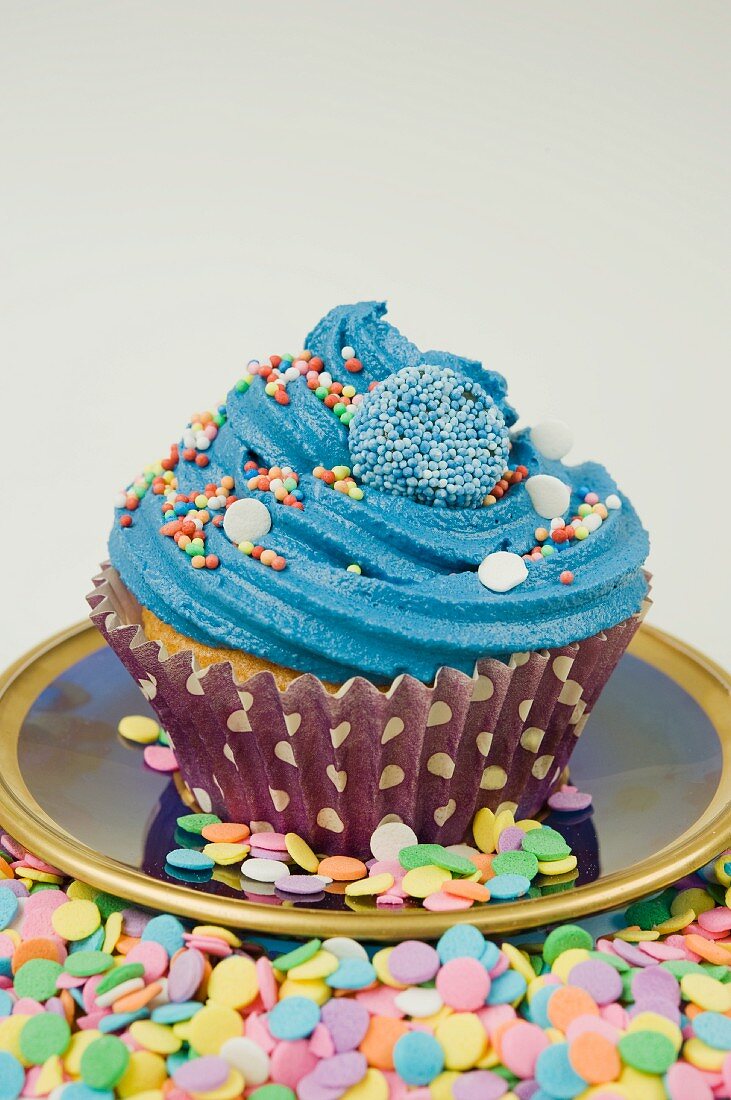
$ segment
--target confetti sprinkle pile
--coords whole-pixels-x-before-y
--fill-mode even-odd
[[[517,1100],[710,1100],[731,1094],[731,927],[729,855],[657,897],[629,906],[625,927],[595,941],[582,926],[566,925],[553,929],[541,944],[494,943],[471,925],[452,926],[434,946],[414,940],[374,950],[343,937],[268,950],[223,927],[191,926],[171,915],[147,913],[73,880],[3,835],[0,877],[0,1097],[47,1097],[53,1100],[296,1100]]]

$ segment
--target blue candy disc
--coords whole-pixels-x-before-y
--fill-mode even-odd
[[[570,1063],[568,1042],[560,1042],[547,1047],[538,1055],[535,1072],[535,1077],[541,1087],[548,1095],[556,1100],[572,1100],[586,1090],[588,1083],[576,1073]]]
[[[481,932],[474,926],[467,924],[453,926],[444,933],[439,940],[436,947],[441,962],[445,963],[455,958],[468,957],[480,959],[486,951],[486,942]]]
[[[295,1040],[309,1037],[312,1033],[320,1020],[320,1009],[315,1003],[307,998],[299,996],[292,996],[279,1001],[270,1011],[267,1018],[268,1027],[271,1033],[275,1038],[285,1040]]]
[[[731,1018],[714,1011],[704,1011],[695,1016],[693,1023],[693,1028],[696,1036],[709,1046],[718,1050],[731,1050]]]
[[[25,1082],[25,1071],[19,1060],[9,1052],[0,1051],[0,1100],[17,1100],[23,1090]]]
[[[197,871],[207,871],[213,869],[215,865],[215,861],[209,856],[198,850],[191,848],[179,848],[168,853],[165,861],[173,867],[186,870]]]
[[[10,890],[0,885],[0,931],[9,926],[17,913],[19,902],[15,894]]]
[[[393,1050],[393,1059],[395,1070],[407,1085],[424,1086],[429,1084],[444,1070],[445,1054],[440,1044],[435,1037],[425,1032],[414,1031],[401,1036],[396,1043]]]
[[[153,941],[159,943],[167,952],[170,958],[184,946],[183,934],[184,928],[180,921],[170,914],[161,914],[151,919],[144,928],[141,937],[141,941]]]
[[[372,964],[364,959],[356,958],[343,958],[340,963],[337,970],[325,979],[327,985],[335,989],[354,990],[366,988],[374,983],[377,978],[376,972]]]
[[[487,1001],[487,1005],[507,1004],[511,1003],[524,995],[527,988],[527,981],[519,972],[512,970],[508,970],[492,979]]]
[[[494,876],[489,882],[490,898],[497,900],[511,900],[524,896],[530,889],[531,883],[528,878],[519,874],[505,873]]]

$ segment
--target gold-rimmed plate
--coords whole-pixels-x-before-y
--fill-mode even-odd
[[[139,904],[206,921],[282,936],[345,935],[372,940],[435,939],[453,922],[469,921],[488,933],[511,934],[616,908],[666,885],[702,865],[731,842],[731,678],[708,658],[658,630],[643,625],[604,692],[571,761],[572,781],[593,794],[593,812],[556,820],[579,858],[579,877],[571,889],[445,915],[414,908],[385,913],[363,902],[354,910],[330,893],[316,904],[254,901],[243,896],[230,869],[208,884],[184,885],[167,877],[164,854],[175,846],[175,819],[181,811],[180,793],[171,779],[144,768],[139,750],[120,739],[115,730],[122,715],[149,711],[135,684],[90,624],[81,623],[39,645],[0,677],[0,822],[11,834],[49,862],[95,886]]]

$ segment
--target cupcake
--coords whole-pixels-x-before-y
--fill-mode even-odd
[[[279,831],[297,831],[319,850],[367,854],[369,837],[381,821],[403,820],[425,841],[460,842],[480,806],[535,814],[556,785],[603,686],[638,626],[648,603],[648,537],[628,499],[599,464],[566,465],[571,431],[557,420],[518,430],[503,377],[474,361],[441,351],[421,351],[384,320],[385,303],[367,302],[334,308],[309,334],[302,353],[252,360],[221,406],[193,415],[180,440],[118,496],[106,563],[89,598],[93,621],[137,680],[172,739],[183,777],[202,809],[232,820],[265,822]]]

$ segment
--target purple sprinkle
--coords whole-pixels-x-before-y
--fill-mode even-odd
[[[590,807],[592,803],[592,795],[580,791],[575,787],[566,784],[548,798],[548,806],[553,810],[560,812],[575,812],[584,810]]]
[[[513,1090],[516,1096],[521,1100],[530,1100],[539,1091],[539,1087],[537,1081],[533,1079],[529,1079],[517,1083]]]
[[[122,911],[123,924],[125,935],[136,938],[141,936],[145,928],[151,919],[150,915],[137,908],[129,908]]]
[[[285,876],[276,882],[276,888],[278,892],[290,894],[309,895],[322,892],[325,886],[332,881],[325,876],[301,874]]]
[[[297,1092],[298,1100],[338,1100],[343,1094],[345,1090],[341,1088],[334,1088],[321,1085],[316,1081],[313,1072],[300,1079],[297,1085]]]
[[[220,1088],[228,1079],[230,1072],[230,1066],[224,1059],[217,1056],[209,1055],[189,1060],[176,1069],[173,1075],[173,1080],[182,1089],[193,1092],[205,1092]]]
[[[407,940],[397,945],[393,950],[388,959],[388,970],[396,981],[404,985],[418,985],[433,979],[440,968],[440,960],[436,950],[428,944],[418,941]]]
[[[452,1085],[452,1093],[455,1100],[499,1100],[508,1090],[508,1083],[499,1075],[487,1070],[478,1070],[462,1074]]]
[[[258,848],[252,846],[246,858],[259,858],[270,859],[282,862],[289,862],[291,858],[288,852],[271,849]]]
[[[357,1084],[365,1077],[368,1066],[367,1061],[362,1053],[355,1051],[341,1053],[320,1061],[310,1075],[322,1086],[337,1089],[348,1088]]]
[[[189,948],[175,958],[170,967],[167,985],[167,994],[170,1001],[174,1003],[181,1003],[192,999],[203,978],[205,967],[205,961],[203,956],[197,949]]]
[[[353,1050],[359,1046],[365,1036],[369,1026],[369,1014],[367,1008],[361,1002],[344,998],[333,998],[324,1004],[321,1011],[322,1022],[328,1028],[336,1053]]]
[[[518,851],[522,849],[522,844],[525,834],[522,829],[516,826],[509,826],[500,833],[497,849],[499,853],[511,851]]]
[[[568,984],[582,988],[590,994],[598,1005],[602,1006],[617,1000],[621,997],[623,990],[623,985],[621,977],[615,968],[609,964],[597,959],[589,959],[575,965],[570,971],[568,977]]]
[[[680,1010],[677,1004],[668,998],[657,995],[644,996],[629,1008],[629,1016],[633,1018],[643,1012],[653,1012],[668,1019],[680,1027]]]
[[[628,942],[617,938],[612,941],[612,947],[615,953],[633,966],[658,966],[658,961]]]
[[[677,1006],[681,999],[680,985],[675,977],[667,970],[662,967],[656,967],[643,969],[634,974],[631,986],[633,999],[637,1002],[651,998],[659,997],[670,1001]]]
[[[23,883],[16,879],[3,879],[2,884],[3,888],[7,889],[17,897],[21,898],[30,896],[27,888]]]

